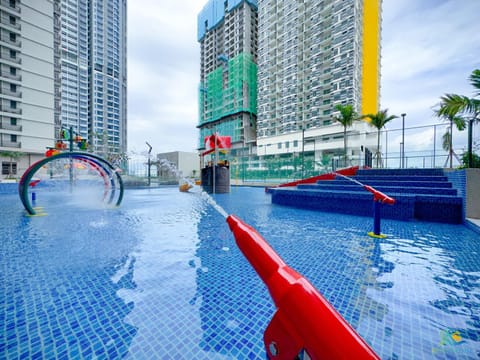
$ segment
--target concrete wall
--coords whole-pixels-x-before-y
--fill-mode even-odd
[[[166,166],[159,165],[158,173],[158,177],[161,178],[169,179],[175,176],[177,179],[194,177],[199,178],[200,176],[200,172],[199,157],[197,153],[176,151],[175,152],[161,153],[157,154],[157,159],[159,163],[163,160],[167,160],[171,165],[171,169],[168,165]]]
[[[466,169],[466,217],[469,218],[480,219],[480,169]]]

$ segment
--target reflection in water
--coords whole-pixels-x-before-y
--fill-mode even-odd
[[[2,284],[0,318],[4,331],[0,333],[0,353],[8,352],[6,357],[84,358],[227,359],[266,359],[262,341],[263,332],[275,310],[267,290],[236,246],[224,218],[197,194],[179,192],[177,187],[170,188],[128,191],[120,209],[115,210],[85,209],[80,206],[50,206],[46,217],[26,218],[17,195],[1,196],[0,217],[0,280]],[[480,357],[480,244],[478,234],[462,226],[383,220],[382,229],[389,237],[385,239],[372,239],[365,234],[371,227],[371,218],[316,212],[272,205],[269,196],[259,189],[233,187],[230,194],[216,194],[212,199],[228,213],[236,215],[256,229],[290,266],[305,276],[320,291],[375,350],[384,359],[471,359]]]
[[[122,357],[127,353],[131,342],[136,333],[137,329],[123,321],[132,310],[133,304],[127,304],[116,294],[118,289],[124,287],[135,288],[132,278],[133,264],[115,284],[110,280],[117,267],[123,266],[132,245],[131,241],[117,241],[116,230],[109,226],[104,227],[99,224],[113,220],[102,211],[91,211],[79,212],[73,217],[60,212],[41,218],[26,218],[21,210],[14,216],[0,217],[8,222],[2,224],[2,244],[0,257],[2,265],[0,276],[3,290],[0,294],[0,303],[5,312],[1,322],[6,325],[7,333],[3,339],[7,339],[1,352],[8,358],[92,358],[99,357],[107,358]],[[128,223],[125,227],[119,226],[118,231],[129,231]]]
[[[379,347],[395,349],[388,356],[399,356],[401,349],[409,348],[410,340],[401,336],[402,330],[394,325],[401,323],[405,316],[417,319],[412,325],[416,336],[423,345],[411,351],[415,358],[428,358],[434,356],[452,358],[461,358],[467,354],[476,354],[480,357],[480,270],[476,256],[480,247],[478,240],[473,241],[471,232],[459,225],[457,233],[442,231],[443,224],[418,224],[407,238],[392,237],[383,241],[382,251],[386,259],[395,264],[393,271],[380,277],[381,281],[390,282],[393,286],[383,294],[371,293],[376,299],[385,303],[391,310],[383,323],[387,336],[377,338],[384,340]],[[430,228],[436,226],[435,232]]]
[[[273,313],[274,309],[267,291],[236,246],[223,217],[214,213],[210,215],[204,215],[198,225],[199,245],[196,254],[200,260],[201,266],[197,268],[197,292],[196,297],[201,301],[200,312],[202,334],[201,347],[208,352],[228,356],[240,359],[257,359],[265,358],[265,353],[263,347],[263,331]]]
[[[238,211],[245,215],[245,220],[257,229],[290,266],[304,275],[337,309],[356,328],[366,317],[380,322],[387,312],[387,306],[367,295],[368,288],[382,290],[393,286],[388,282],[380,282],[376,279],[394,268],[394,264],[383,259],[380,250],[380,240],[371,238],[366,235],[350,234],[319,222],[305,224],[304,219],[301,215],[295,216],[289,211],[262,205],[263,200],[259,198],[260,204],[251,198],[232,204],[230,196],[218,195],[214,199],[229,212]],[[264,331],[273,316],[275,308],[266,287],[237,248],[232,235],[222,223],[224,220],[214,214],[202,216],[198,229],[200,243],[197,253],[202,265],[197,270],[198,297],[202,299],[200,310],[203,331],[202,346],[205,350],[217,353],[239,355],[235,352],[244,351],[239,358],[262,358],[265,354],[262,340]],[[244,211],[243,207],[249,207],[248,212]],[[352,230],[359,232],[357,227]]]

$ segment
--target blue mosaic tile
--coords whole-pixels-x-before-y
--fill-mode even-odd
[[[82,358],[221,359],[265,359],[262,336],[275,310],[268,291],[237,247],[223,217],[197,194],[179,192],[176,188],[127,190],[121,208],[110,210],[81,206],[67,200],[60,207],[56,196],[51,202],[43,195],[47,217],[26,218],[17,196],[0,195],[0,215],[1,221],[0,274],[0,358]],[[234,213],[258,230],[287,263],[306,277],[326,297],[383,359],[464,359],[480,357],[480,241],[478,233],[462,225],[382,220],[382,232],[389,236],[385,239],[373,239],[365,234],[372,228],[372,218],[288,208],[275,205],[262,189],[232,188],[232,193],[213,195],[215,201],[229,213]],[[349,194],[349,201],[355,201],[357,195]]]

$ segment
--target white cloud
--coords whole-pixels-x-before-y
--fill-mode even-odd
[[[199,45],[196,40],[197,16],[203,6],[198,0],[170,1],[142,0],[137,2],[130,2],[128,11],[128,146],[130,151],[143,152],[147,149],[146,140],[152,145],[154,153],[180,150],[185,151],[194,151],[197,145],[197,126],[198,118],[197,90],[199,78]]]
[[[439,119],[434,117],[432,108],[439,102],[440,97],[446,93],[456,93],[470,95],[472,90],[468,80],[472,70],[479,67],[480,47],[480,34],[477,17],[480,12],[480,1],[476,0],[405,0],[401,1],[391,0],[383,0],[383,7],[381,107],[389,109],[393,114],[407,113],[406,126],[438,123]],[[400,120],[394,120],[391,125],[400,126]]]

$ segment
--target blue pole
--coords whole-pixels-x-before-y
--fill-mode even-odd
[[[379,235],[381,234],[380,225],[380,210],[381,202],[379,201],[375,201],[374,199],[374,235]]]

